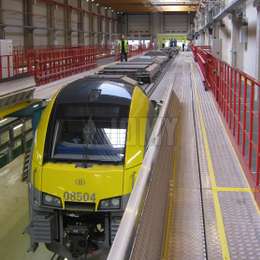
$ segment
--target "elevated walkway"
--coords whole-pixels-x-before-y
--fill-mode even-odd
[[[167,144],[155,159],[151,165],[145,165],[142,173],[146,173],[150,180],[145,186],[147,190],[138,208],[132,202],[137,200],[140,187],[136,187],[131,195],[128,208],[122,222],[108,259],[147,259],[151,260],[164,259],[260,259],[260,212],[257,205],[236,153],[233,147],[211,92],[205,91],[199,71],[194,61],[191,53],[181,53],[175,61],[174,68],[171,72],[171,79],[172,87],[180,103],[180,115],[176,127],[168,127],[175,139],[174,145]],[[127,218],[132,213],[131,218],[136,218],[136,222],[133,226],[133,234],[128,241],[123,239],[123,234],[126,234]],[[167,200],[167,205],[164,213],[164,204]],[[137,180],[137,184],[142,185],[142,181]],[[151,170],[146,170],[151,166]],[[164,225],[159,225],[160,221]]]
[[[174,85],[174,89],[182,104],[182,114],[179,127],[179,138],[177,145],[179,153],[175,159],[175,168],[172,179],[173,187],[170,191],[168,217],[165,228],[166,234],[163,258],[168,259],[260,259],[260,252],[259,248],[260,240],[260,212],[256,204],[244,173],[224,126],[211,92],[205,92],[199,72],[190,54],[183,54],[179,62],[179,74]]]

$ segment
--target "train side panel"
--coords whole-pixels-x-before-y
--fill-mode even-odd
[[[149,111],[149,104],[150,102],[148,98],[142,91],[140,88],[135,88],[131,105],[128,124],[126,155],[125,161],[124,184],[123,193],[126,194],[131,193],[136,177],[138,173],[144,157],[146,137],[147,119]]]

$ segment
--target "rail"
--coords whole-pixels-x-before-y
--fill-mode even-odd
[[[260,206],[260,197],[259,193],[260,189],[259,185],[260,183],[260,118],[259,114],[260,110],[260,82],[247,74],[217,58],[211,53],[209,48],[204,48],[200,46],[193,46],[192,49],[195,61],[197,62],[202,73],[205,78],[205,82],[206,88],[211,90],[222,114],[223,119],[225,122],[233,143],[243,167],[246,173],[257,202]]]
[[[172,89],[170,88],[167,94],[166,100],[161,110],[157,121],[149,142],[148,149],[131,195],[114,241],[108,256],[108,260],[121,259],[160,259],[162,242],[163,242],[164,223],[167,206],[168,190],[169,180],[172,172],[174,137],[174,131],[177,120],[179,107],[179,102]],[[165,168],[166,164],[169,169]]]

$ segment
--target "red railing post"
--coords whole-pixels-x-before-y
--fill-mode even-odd
[[[242,127],[241,120],[241,103],[242,87],[242,82],[241,77],[243,76],[239,75],[239,90],[238,97],[239,95],[238,111],[238,128],[237,139],[237,143],[238,147],[240,144],[241,139],[240,141],[241,125]]]
[[[237,126],[236,122],[237,114],[236,116],[237,109],[236,111],[237,103],[237,72],[238,71],[234,70],[234,97],[233,112],[233,136],[235,137],[236,124]]]
[[[259,187],[260,179],[260,103],[258,100],[258,132],[257,130],[258,137],[257,154],[256,159],[257,163],[256,168],[256,187]],[[259,85],[258,87],[258,99],[259,97]]]
[[[243,122],[242,139],[242,155],[245,156],[246,137],[246,126],[247,114],[246,116],[247,112],[247,78],[245,78],[244,85],[244,99],[243,103],[244,101],[243,108]]]
[[[250,107],[250,118],[249,135],[249,160],[248,165],[249,163],[249,168],[251,171],[252,167],[252,158],[253,140],[253,131],[254,121],[253,123],[254,115],[254,90],[255,86],[254,83],[250,82],[253,84],[251,84]]]

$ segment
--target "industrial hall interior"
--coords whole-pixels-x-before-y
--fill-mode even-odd
[[[0,0],[0,260],[260,260],[260,0]]]

